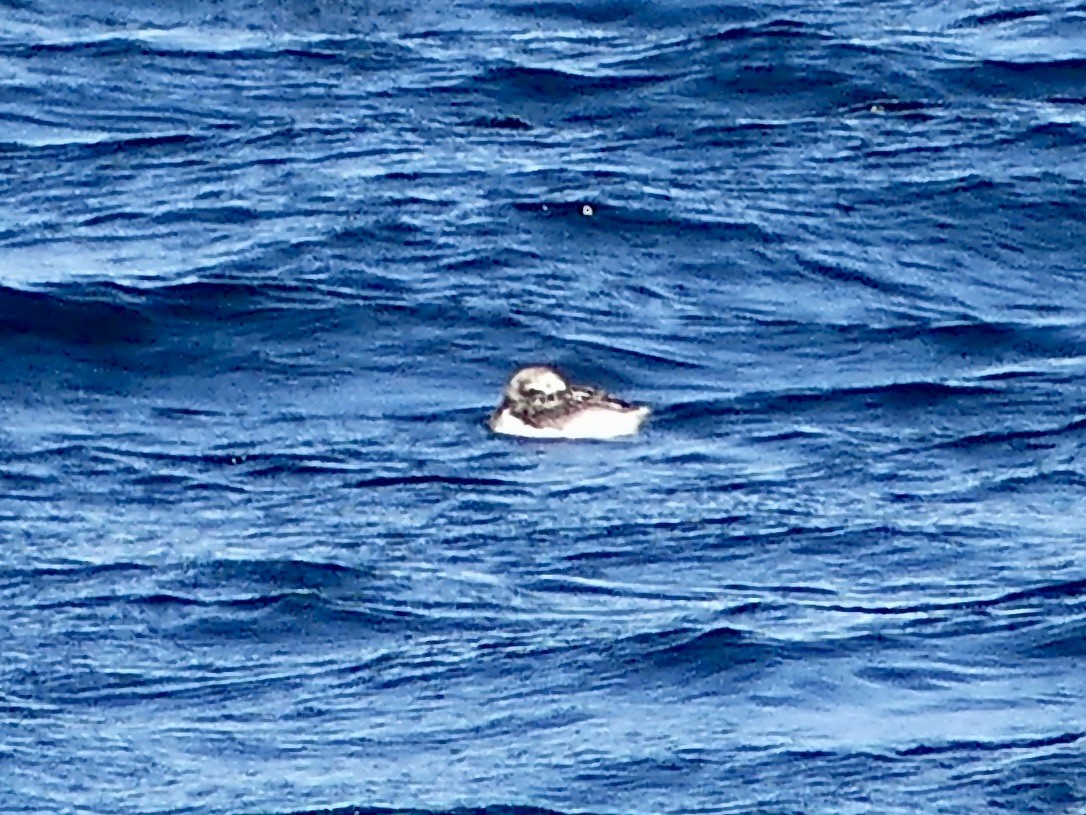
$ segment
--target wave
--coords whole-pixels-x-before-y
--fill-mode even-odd
[[[115,440],[111,443],[79,444],[41,447],[7,455],[5,461],[15,464],[49,463],[58,460],[84,460],[107,461],[131,475],[133,484],[151,487],[181,486],[191,489],[223,489],[244,490],[236,482],[241,478],[263,479],[291,476],[317,476],[356,477],[362,472],[371,469],[372,465],[357,464],[345,459],[306,453],[254,452],[244,448],[218,453],[176,451],[141,447],[135,442],[130,446],[118,445]],[[205,480],[208,472],[228,471],[236,483],[227,484]],[[222,413],[177,409],[181,415],[221,419]],[[187,470],[181,472],[177,465],[188,465]]]
[[[585,23],[599,24],[611,24],[636,18],[648,22],[651,18],[651,4],[643,0],[593,0],[589,2],[568,2],[568,0],[543,0],[539,2],[522,3],[524,2],[500,3],[497,8],[508,14],[529,17],[535,19],[554,19],[561,20],[570,19]]]
[[[828,638],[823,636],[810,639],[777,639],[723,624],[704,627],[686,626],[674,629],[636,634],[620,638],[595,650],[605,658],[604,673],[615,676],[657,675],[678,672],[700,678],[738,671],[761,670],[784,661],[806,661],[812,659],[866,653],[875,648],[883,650],[893,646],[903,646],[906,640],[889,632],[864,633]],[[729,610],[729,615],[778,611],[783,606],[755,602]]]
[[[1020,9],[1000,9],[995,11],[969,15],[962,18],[958,21],[958,25],[966,27],[981,27],[1001,25],[1012,22],[1044,16],[1047,12],[1037,9],[1018,8]]]
[[[833,38],[827,33],[807,23],[796,20],[779,18],[752,25],[742,25],[729,28],[703,36],[704,42],[725,41],[769,40],[787,40],[791,41],[810,40],[818,42],[832,42]]]
[[[152,573],[158,568],[149,564],[133,562],[114,562],[110,563],[66,566],[43,566],[28,568],[0,568],[0,578],[7,580],[58,582],[65,581],[74,584],[116,574],[129,574]]]
[[[593,595],[667,601],[711,600],[717,598],[717,592],[675,589],[665,589],[635,584],[614,583],[610,581],[592,580],[558,576],[540,576],[521,587],[526,591],[575,596],[580,595]],[[745,604],[739,609],[731,609],[726,613],[733,614],[750,612],[761,605],[758,603]]]
[[[425,475],[409,474],[411,475],[371,477],[354,483],[353,487],[362,489],[401,486],[438,485],[465,488],[481,487],[485,488],[500,487],[522,487],[516,482],[493,478],[452,476],[429,474]]]
[[[993,445],[1001,445],[1026,440],[1054,439],[1067,435],[1073,435],[1086,429],[1086,417],[1080,417],[1066,423],[1045,428],[1033,428],[1012,430],[988,431],[958,437],[936,444],[933,448],[970,449]]]
[[[871,409],[933,407],[945,402],[967,398],[983,398],[1002,395],[1003,391],[999,387],[960,383],[921,381],[911,381],[869,386],[857,386],[776,392],[753,392],[730,399],[697,400],[672,404],[657,411],[657,418],[668,423],[683,422],[707,418],[761,414],[792,413],[803,408],[834,409]]]
[[[1067,620],[1040,622],[1030,633],[1028,641],[1022,650],[1031,656],[1063,660],[1067,659],[1080,660],[1086,656],[1086,614],[1081,609],[1078,614]]]
[[[487,116],[475,118],[468,123],[470,126],[478,128],[500,130],[531,130],[532,126],[528,121],[516,116],[507,115],[505,116]]]
[[[258,585],[269,586],[279,589],[301,590],[314,589],[325,590],[334,588],[341,589],[367,584],[374,576],[370,570],[327,561],[316,561],[292,559],[286,560],[219,559],[185,565],[181,573],[183,580],[215,589],[227,584]]]
[[[729,220],[707,214],[700,215],[664,209],[656,209],[595,200],[576,199],[572,200],[550,197],[544,200],[514,202],[512,208],[542,221],[560,221],[564,227],[573,226],[590,235],[604,230],[609,236],[628,234],[642,241],[673,236],[687,242],[694,241],[713,243],[751,242],[760,245],[772,245],[780,242],[780,238],[757,224],[745,221]],[[592,214],[589,218],[584,215],[585,204],[592,207]],[[550,174],[550,170],[534,171],[533,175]]]
[[[511,64],[491,68],[475,76],[468,82],[457,86],[460,90],[484,90],[499,100],[520,102],[533,99],[557,101],[580,100],[587,96],[641,89],[668,79],[666,75],[633,71],[627,72],[612,72],[582,73],[554,68],[539,68]]]
[[[896,751],[897,756],[910,757],[934,755],[942,755],[947,753],[984,752],[1016,750],[1029,750],[1077,743],[1086,738],[1086,732],[1069,732],[1047,737],[1012,739],[997,741],[950,741],[937,744],[922,744]]]
[[[989,472],[980,483],[961,490],[949,490],[942,496],[949,501],[980,501],[987,497],[1005,494],[1018,495],[1027,495],[1040,493],[1050,497],[1057,495],[1074,495],[1086,485],[1086,473],[1069,467],[1058,467],[1031,466],[1023,468],[1013,466],[1009,472]],[[925,496],[929,501],[931,496]]]
[[[77,598],[51,601],[40,601],[33,604],[33,608],[41,611],[74,610],[125,607],[146,607],[150,610],[174,606],[181,608],[191,607],[206,609],[238,610],[263,609],[294,600],[300,600],[304,603],[306,598],[298,593],[290,592],[279,592],[247,597],[213,598],[201,598],[172,593],[132,594],[82,595]]]
[[[470,627],[462,612],[450,616],[442,603],[405,603],[391,599],[371,601],[380,578],[370,569],[327,562],[292,560],[219,560],[174,565],[116,564],[58,569],[11,569],[0,571],[0,581],[9,586],[35,586],[35,597],[22,606],[63,620],[73,612],[138,616],[142,628],[157,635],[193,642],[292,639],[362,637],[412,630],[465,630]],[[494,609],[481,602],[473,611],[480,616]]]
[[[572,20],[599,26],[614,26],[628,22],[635,30],[656,32],[671,27],[687,30],[691,27],[754,23],[765,14],[760,8],[729,2],[718,2],[714,0],[701,0],[691,3],[675,3],[658,0],[583,0],[577,3],[566,0],[540,0],[536,2],[502,2],[494,5],[501,13],[534,19],[563,21]]]
[[[1086,580],[1075,580],[1046,584],[1010,592],[993,597],[907,604],[896,606],[878,606],[831,604],[823,605],[825,609],[837,612],[877,615],[912,615],[943,611],[966,611],[987,610],[1020,604],[1024,601],[1041,600],[1061,600],[1081,597],[1086,594]]]
[[[971,379],[995,383],[1003,380],[1041,376],[1050,377],[1057,369],[1054,363],[1086,355],[1086,344],[1077,318],[1066,318],[1067,311],[1062,305],[1038,303],[1034,308],[1034,319],[1026,321],[980,319],[954,307],[936,320],[919,316],[908,310],[885,309],[885,315],[892,321],[881,325],[868,322],[820,322],[782,317],[770,317],[758,312],[743,316],[746,321],[763,329],[772,329],[785,338],[799,338],[827,345],[838,340],[870,346],[919,341],[942,353],[979,361],[991,356],[994,367],[1007,367],[1017,355],[1026,358],[1008,370],[976,373]],[[870,287],[880,289],[883,284],[874,279]],[[923,304],[930,300],[926,293],[918,296]],[[786,271],[780,277],[786,280],[792,275]],[[1036,360],[1038,350],[1042,359]]]
[[[642,658],[663,667],[687,666],[710,671],[717,671],[758,661],[763,649],[755,647],[749,634],[728,626],[718,626],[705,631],[675,633],[671,632],[646,638],[636,637],[630,639],[627,644],[646,646]]]
[[[868,270],[865,265],[857,262],[848,263],[842,259],[832,263],[817,257],[805,257],[799,254],[796,258],[796,265],[801,274],[827,281],[831,284],[857,285],[885,295],[922,302],[927,299],[928,289],[924,286],[896,281],[888,277]]]
[[[103,135],[97,138],[57,139],[42,143],[0,139],[0,154],[16,152],[23,153],[32,152],[40,159],[50,156],[73,159],[78,158],[83,159],[117,155],[128,155],[138,153],[152,153],[160,160],[175,152],[189,152],[195,147],[208,144],[212,141],[205,134],[186,132],[173,132],[160,134],[122,135],[115,136]]]
[[[333,37],[309,40],[287,40],[271,45],[214,47],[214,38],[206,37],[202,45],[180,43],[172,45],[158,37],[154,39],[142,39],[137,36],[110,36],[105,38],[35,43],[11,46],[4,49],[12,57],[31,59],[51,55],[73,55],[85,58],[146,57],[198,61],[257,61],[290,59],[340,64],[356,70],[373,71],[399,67],[414,56],[412,51],[404,46],[375,39]]]
[[[962,65],[936,68],[932,74],[943,86],[948,96],[955,97],[970,92],[990,97],[1055,101],[1059,98],[1081,99],[1086,82],[1086,58],[1056,58],[1047,60],[1024,60],[1020,61],[985,59]]]
[[[225,342],[228,330],[240,331],[260,319],[273,320],[296,309],[297,321],[312,324],[314,299],[331,312],[343,305],[343,298],[332,293],[273,282],[259,284],[221,280],[178,283],[144,289],[101,281],[55,284],[39,290],[25,290],[0,286],[0,343],[28,339],[95,352],[123,354],[126,363],[132,370],[153,370],[163,374],[189,368],[194,357],[214,358],[221,349],[214,336]],[[50,346],[35,345],[35,353],[52,353]],[[217,330],[210,337],[207,332],[209,324]],[[18,363],[19,359],[8,359],[8,366]],[[136,353],[143,350],[155,352],[151,355]]]
[[[426,610],[382,605],[355,605],[337,601],[309,591],[268,593],[260,596],[219,602],[179,603],[175,598],[166,603],[142,603],[147,613],[156,612],[163,616],[162,635],[197,643],[228,643],[244,641],[285,642],[363,641],[376,636],[421,631],[435,632],[463,628],[452,625]],[[185,613],[178,615],[170,605],[180,605]]]
[[[392,808],[365,806],[347,806],[328,808],[296,810],[277,812],[277,815],[591,815],[592,811],[580,809],[573,811],[565,811],[521,804],[498,804],[475,807],[457,807],[433,809],[421,808]]]
[[[140,576],[156,575],[165,580],[178,580],[190,586],[207,588],[216,591],[230,585],[272,587],[276,590],[301,591],[355,586],[373,578],[369,570],[330,562],[299,560],[232,560],[220,559],[165,567],[159,564],[120,561],[111,563],[64,566],[45,566],[21,569],[0,569],[0,575],[36,581],[82,583],[98,581],[103,578],[111,580]]]
[[[101,298],[96,291],[81,288],[68,297],[63,293],[28,291],[0,287],[0,340],[16,335],[30,335],[41,339],[69,344],[92,346],[118,344],[138,344],[148,341],[152,320],[138,309],[122,303],[111,297]]]
[[[198,669],[163,671],[127,670],[100,668],[91,665],[69,666],[62,672],[49,670],[55,666],[43,665],[39,669],[16,671],[10,675],[10,684],[19,694],[32,698],[35,704],[70,706],[88,706],[95,709],[131,705],[145,705],[156,700],[183,701],[187,702],[202,701],[226,704],[234,700],[250,699],[271,689],[295,686],[298,680],[289,670],[267,667],[205,671]]]

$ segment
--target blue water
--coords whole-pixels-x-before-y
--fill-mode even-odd
[[[1086,4],[990,2],[679,2],[675,0],[248,3],[2,0],[0,29],[0,811],[16,813],[601,813],[1083,813],[1086,800]],[[656,409],[646,433],[624,442],[543,443],[491,436],[484,423],[510,371],[541,360]]]

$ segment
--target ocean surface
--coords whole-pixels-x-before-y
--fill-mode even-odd
[[[87,815],[370,813],[529,815],[1086,813],[1086,3],[940,0],[878,2],[613,0],[290,2],[0,0],[0,812]],[[517,365],[544,361],[655,410],[643,434],[617,442],[536,442],[492,436],[484,422]]]

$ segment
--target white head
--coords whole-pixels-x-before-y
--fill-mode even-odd
[[[566,391],[571,387],[569,383],[554,367],[543,365],[533,365],[519,369],[511,378],[505,389],[505,398],[515,402],[520,402],[544,399]]]

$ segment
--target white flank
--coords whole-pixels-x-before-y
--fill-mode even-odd
[[[587,406],[562,420],[562,427],[550,427],[538,428],[525,423],[513,416],[509,410],[503,410],[492,421],[491,428],[495,433],[531,438],[564,439],[609,439],[637,433],[650,411],[647,406],[629,410],[619,410]]]

